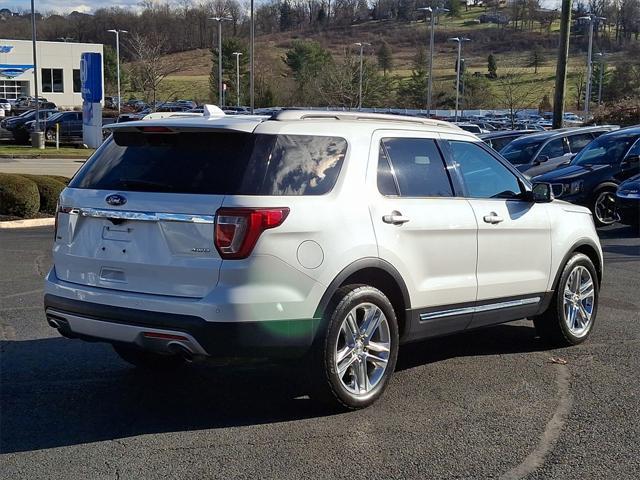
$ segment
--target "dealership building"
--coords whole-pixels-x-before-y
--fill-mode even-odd
[[[80,68],[80,60],[82,52],[93,52],[103,54],[103,45],[82,43],[37,41],[38,84],[39,96],[45,98],[60,107],[69,108],[82,106]],[[16,40],[0,39],[0,98],[15,99],[22,97],[35,95],[33,56],[33,48],[31,40]]]

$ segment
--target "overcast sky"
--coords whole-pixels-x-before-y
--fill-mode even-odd
[[[110,6],[137,7],[140,0],[39,0],[35,0],[36,10],[40,12],[47,12],[54,11],[60,13],[69,13],[73,11],[77,11],[89,13],[101,7]],[[14,11],[26,10],[30,9],[30,0],[0,0],[0,8],[8,8]],[[543,7],[550,8],[559,8],[560,0],[540,0]]]

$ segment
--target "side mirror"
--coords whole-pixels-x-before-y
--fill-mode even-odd
[[[554,200],[554,196],[551,184],[547,183],[534,183],[531,191],[529,192],[528,199],[529,200],[536,203],[548,203]]]
[[[545,155],[540,155],[534,160],[533,164],[537,166],[538,165],[549,160],[549,157]]]

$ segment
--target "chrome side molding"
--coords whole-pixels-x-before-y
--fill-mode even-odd
[[[425,321],[438,318],[483,312],[527,305],[539,303],[541,301],[541,297],[533,297],[531,298],[526,298],[489,304],[483,305],[457,308],[425,313],[420,314],[420,320]]]

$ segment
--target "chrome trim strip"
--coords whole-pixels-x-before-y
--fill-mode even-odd
[[[472,307],[465,307],[419,314],[420,316],[420,321],[426,321],[432,319],[466,314],[482,312],[528,305],[538,303],[541,301],[541,297],[533,297],[531,298],[527,298],[489,304]]]
[[[215,220],[215,215],[196,215],[169,213],[141,212],[118,210],[113,210],[89,208],[74,208],[69,212],[72,214],[95,218],[117,219],[141,221],[151,221],[155,222],[162,221],[181,222],[203,224],[214,224]]]

